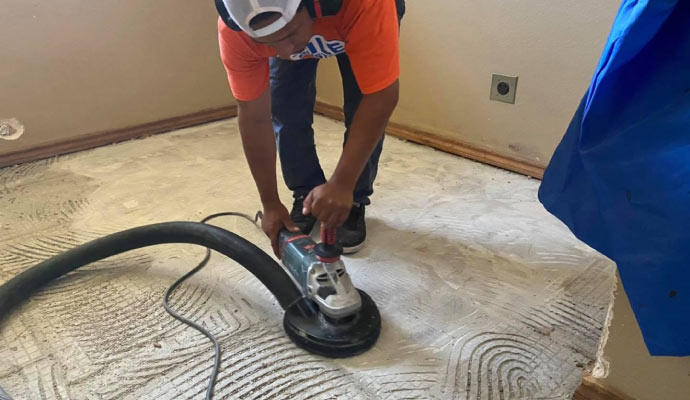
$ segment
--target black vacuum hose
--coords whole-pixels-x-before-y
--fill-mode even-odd
[[[46,284],[70,272],[90,263],[132,250],[158,244],[184,243],[201,245],[219,252],[238,262],[259,279],[273,294],[284,310],[302,298],[302,294],[288,275],[270,256],[253,244],[237,235],[217,227],[197,222],[168,222],[139,227],[116,233],[89,242],[42,262],[27,270],[0,286],[0,323],[4,320],[13,309]]]
[[[169,222],[144,226],[116,233],[89,242],[37,264],[0,286],[0,324],[12,310],[43,286],[87,264],[132,250],[159,244],[184,243],[200,245],[224,254],[242,265],[262,282],[272,293],[285,311],[283,325],[287,334],[296,345],[310,352],[330,357],[351,357],[366,351],[376,343],[381,329],[381,319],[374,301],[365,293],[361,291],[362,307],[358,314],[349,320],[330,321],[322,316],[317,307],[305,297],[285,270],[268,255],[256,246],[237,235],[223,229],[203,223],[189,222]],[[206,329],[173,311],[167,303],[168,298],[177,286],[204,266],[211,255],[207,249],[207,255],[198,266],[176,281],[166,293],[164,303],[166,310],[177,319],[204,334],[213,342],[216,355],[213,371],[210,376],[206,399],[211,399],[220,361],[220,348],[216,339]],[[253,220],[247,216],[236,213],[221,213],[206,217],[203,222],[222,215],[238,215]],[[0,400],[7,397],[0,388]]]

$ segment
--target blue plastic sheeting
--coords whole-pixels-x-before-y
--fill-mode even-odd
[[[577,237],[615,261],[649,351],[652,355],[690,356],[690,0],[667,0],[629,1],[623,2],[590,87],[546,171],[539,193],[540,200],[549,211],[567,224]]]

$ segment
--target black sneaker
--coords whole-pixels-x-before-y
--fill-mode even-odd
[[[342,246],[344,254],[352,254],[362,249],[364,245],[366,237],[365,212],[365,206],[360,204],[355,204],[351,209],[348,218],[342,226],[337,230],[337,239],[340,245]]]
[[[316,222],[316,218],[311,215],[302,215],[304,197],[301,197],[294,200],[292,209],[290,213],[291,219],[296,226],[300,229],[303,234],[308,235],[310,234]]]

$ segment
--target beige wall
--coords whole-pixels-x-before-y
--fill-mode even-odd
[[[392,120],[415,128],[451,137],[501,153],[545,164],[562,136],[588,85],[619,5],[620,0],[585,0],[577,1],[553,0],[455,0],[409,1],[401,32],[402,61],[401,100]],[[517,103],[513,105],[488,101],[492,72],[519,76]],[[319,70],[318,95],[320,100],[335,105],[342,105],[337,65],[330,59]]]
[[[2,0],[0,16],[0,118],[18,118],[27,127],[24,135],[16,141],[0,141],[0,154],[71,136],[124,127],[228,105],[233,102],[218,54],[216,34],[216,16],[212,1],[167,0],[163,1],[117,0],[84,1],[76,0],[44,1]]]
[[[687,399],[690,395],[690,357],[681,358],[663,357],[651,357],[644,344],[643,339],[626,295],[619,280],[615,297],[612,322],[609,328],[609,337],[604,349],[604,357],[609,363],[609,376],[601,383],[637,400],[674,400]]]

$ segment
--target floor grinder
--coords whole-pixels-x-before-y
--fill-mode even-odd
[[[340,257],[343,250],[336,244],[335,229],[321,231],[321,242],[317,244],[307,235],[291,233],[285,230],[280,233],[279,241],[284,265],[303,292],[306,300],[286,309],[284,320],[284,328],[289,337],[298,345],[312,352],[332,357],[345,357],[359,354],[373,346],[379,335],[381,322],[378,310],[372,299],[365,293],[355,288]]]
[[[376,343],[381,329],[381,319],[376,304],[366,293],[355,288],[340,257],[342,251],[336,243],[334,230],[322,231],[322,242],[317,243],[308,236],[282,231],[279,238],[284,268],[259,248],[236,234],[215,226],[196,222],[168,222],[139,227],[112,234],[81,245],[31,267],[0,286],[0,324],[4,321],[11,311],[43,286],[87,264],[132,250],[158,244],[179,243],[197,244],[226,255],[246,268],[270,290],[285,311],[283,325],[288,337],[298,346],[310,352],[332,358],[350,357],[363,353]],[[220,351],[215,338],[198,328],[216,344],[216,364],[209,386],[207,399],[212,398],[212,390],[220,360]],[[176,282],[171,289],[200,269],[203,263]],[[191,326],[197,326],[172,315]],[[238,213],[221,213],[226,215]]]

